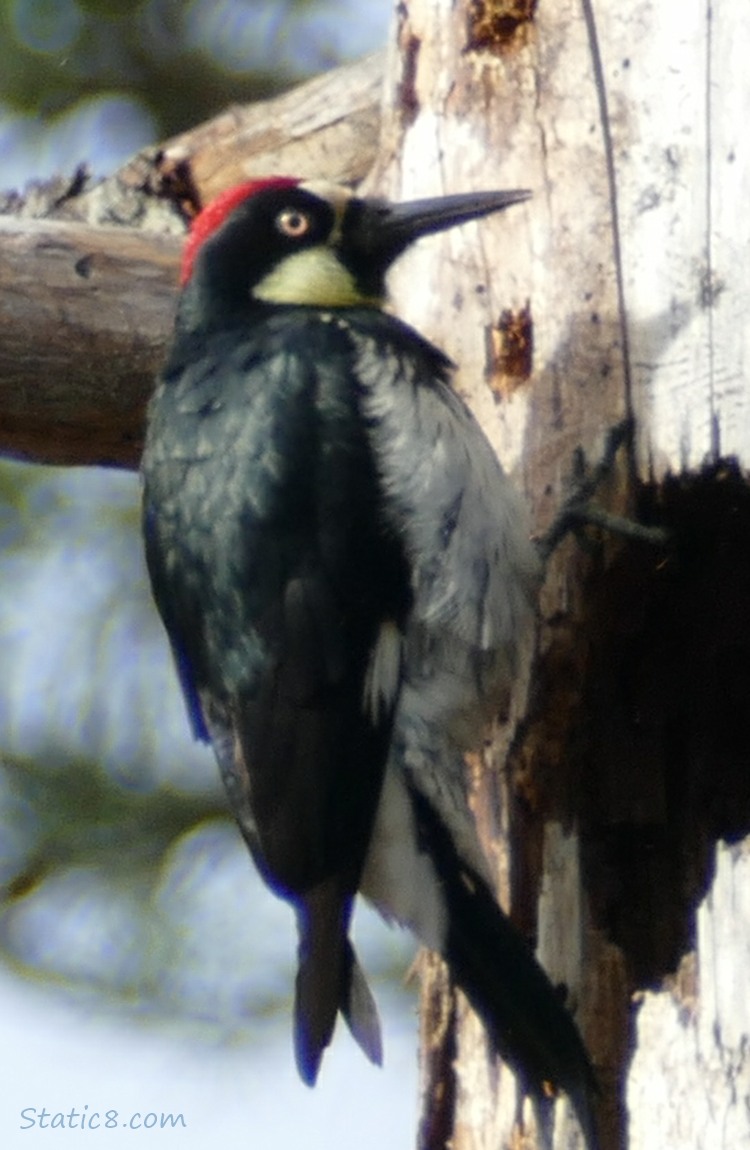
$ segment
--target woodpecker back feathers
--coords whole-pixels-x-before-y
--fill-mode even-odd
[[[382,1060],[377,1010],[349,938],[349,921],[358,891],[440,954],[483,1020],[495,1048],[519,1073],[525,1088],[541,1100],[550,1086],[568,1091],[592,1149],[594,1077],[580,1036],[546,975],[498,906],[467,800],[462,753],[480,741],[485,721],[502,710],[533,615],[540,572],[522,506],[476,421],[450,386],[451,364],[442,353],[382,308],[389,265],[417,238],[524,201],[525,191],[479,193],[399,205],[357,198],[344,189],[276,177],[231,189],[196,217],[186,247],[174,342],[150,407],[143,464],[145,549],[155,599],[171,641],[195,736],[212,742],[234,814],[265,881],[296,910],[300,940],[295,1011],[295,1054],[302,1079],[314,1082],[339,1011],[369,1059]]]

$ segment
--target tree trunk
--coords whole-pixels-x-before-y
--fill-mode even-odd
[[[582,468],[604,458],[608,431],[630,418],[636,431],[600,485],[597,497],[611,510],[669,526],[674,538],[666,550],[607,538],[590,555],[568,542],[551,563],[542,598],[538,650],[530,682],[519,683],[514,724],[498,734],[474,778],[477,809],[502,895],[554,980],[562,983],[592,1052],[602,1087],[600,1118],[603,1149],[750,1147],[750,903],[746,894],[750,822],[750,564],[750,501],[745,481],[750,441],[747,221],[748,157],[743,118],[750,110],[748,70],[740,58],[746,12],[740,3],[666,5],[577,4],[566,0],[415,0],[399,6],[397,48],[390,56],[380,158],[369,184],[398,199],[484,187],[530,187],[531,204],[428,243],[402,264],[393,284],[397,310],[460,363],[459,385],[528,498],[538,531],[547,528]],[[496,1075],[476,1021],[463,1003],[453,1004],[440,965],[430,962],[424,980],[422,1149],[486,1150],[537,1143],[514,1140],[515,1086],[505,1069]],[[559,1109],[556,1147],[579,1145],[574,1122]]]

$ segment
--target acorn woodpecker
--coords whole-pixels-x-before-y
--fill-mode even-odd
[[[521,504],[473,416],[450,386],[451,362],[420,335],[383,309],[388,266],[417,238],[525,201],[526,191],[487,192],[398,204],[356,197],[346,189],[273,177],[230,189],[196,216],[185,248],[174,340],[150,408],[143,464],[145,550],[155,599],[170,640],[195,735],[212,743],[234,814],[264,880],[295,909],[300,937],[295,1009],[295,1054],[302,1079],[313,1084],[339,1011],[368,1058],[381,1062],[378,1013],[348,935],[357,892],[440,954],[484,1023],[494,1047],[538,1100],[560,1087],[569,1093],[592,1146],[594,1075],[577,1029],[546,974],[498,906],[467,798],[463,753],[480,743],[486,721],[502,711],[534,613],[541,569]]]

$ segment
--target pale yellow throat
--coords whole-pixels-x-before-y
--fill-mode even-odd
[[[268,303],[301,305],[317,307],[345,307],[360,306],[383,307],[383,299],[365,295],[358,290],[353,276],[340,262],[331,248],[323,244],[294,253],[283,260],[263,279],[253,289],[253,297]]]

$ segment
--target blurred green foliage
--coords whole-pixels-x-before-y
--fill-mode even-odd
[[[48,120],[68,111],[83,99],[109,92],[137,99],[153,117],[161,139],[188,127],[233,102],[249,101],[273,94],[300,77],[332,62],[338,51],[325,42],[329,32],[324,27],[317,38],[300,25],[318,5],[307,0],[0,0],[0,101],[10,112],[34,114]]]

